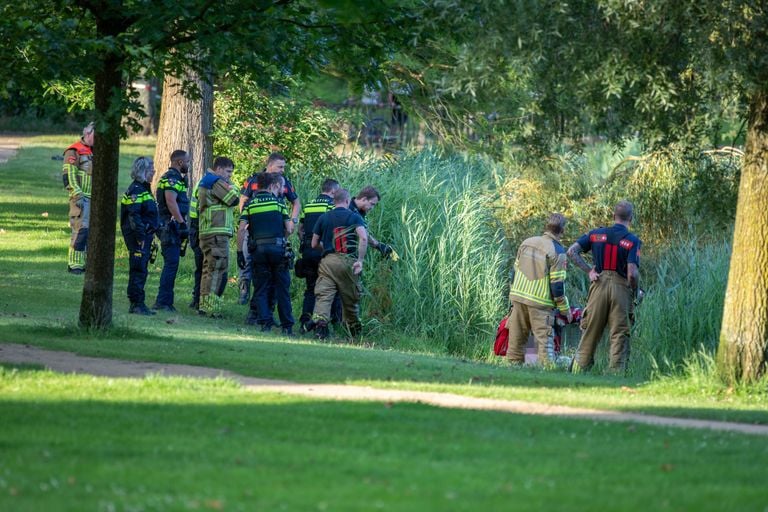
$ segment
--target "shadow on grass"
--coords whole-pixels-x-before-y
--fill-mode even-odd
[[[105,379],[88,380],[88,391],[76,381],[59,380],[46,398],[45,377],[39,395],[0,400],[4,427],[0,432],[6,484],[15,491],[0,494],[4,510],[18,509],[20,498],[29,510],[96,509],[113,502],[116,509],[219,509],[223,506],[193,507],[189,503],[224,502],[227,509],[264,510],[312,510],[321,502],[329,509],[365,510],[373,503],[383,510],[506,510],[511,502],[527,504],[526,510],[561,510],[566,496],[569,510],[594,510],[596,486],[604,503],[622,503],[622,510],[721,510],[725,502],[734,510],[758,510],[765,505],[764,460],[754,454],[765,450],[765,439],[733,434],[487,412],[440,409],[421,405],[308,401],[268,395],[246,395],[220,385],[155,381],[125,384]],[[40,482],[51,482],[53,474],[60,485],[54,492]]]

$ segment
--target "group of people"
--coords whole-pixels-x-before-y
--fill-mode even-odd
[[[575,357],[570,362],[570,370],[575,371],[589,370],[594,365],[594,355],[605,328],[609,326],[609,364],[612,371],[623,372],[628,364],[630,329],[636,302],[642,298],[639,282],[640,239],[629,230],[634,216],[633,203],[623,200],[616,204],[613,214],[614,224],[610,227],[600,227],[581,236],[566,251],[560,242],[566,226],[566,218],[560,213],[552,213],[547,220],[543,235],[526,239],[519,247],[514,266],[514,276],[510,290],[511,310],[508,318],[509,342],[507,357],[512,364],[523,364],[526,344],[530,333],[536,342],[538,364],[546,365],[554,364],[554,327],[558,311],[570,324],[572,312],[565,291],[566,268],[568,258],[589,276],[590,284],[586,306],[582,314],[581,324],[582,335]],[[582,254],[592,252],[592,266],[585,261]]]
[[[191,308],[210,318],[222,318],[222,298],[228,278],[230,240],[237,235],[239,304],[251,303],[245,322],[268,332],[278,324],[283,334],[293,335],[294,320],[289,292],[294,256],[289,237],[297,231],[301,256],[296,265],[296,274],[306,280],[300,323],[302,333],[313,331],[321,339],[328,337],[330,323],[342,322],[352,337],[361,332],[359,309],[362,287],[359,280],[368,246],[378,249],[386,259],[392,252],[391,247],[370,236],[364,216],[380,201],[380,193],[371,186],[364,187],[355,198],[334,179],[326,179],[322,184],[320,194],[303,208],[294,187],[284,174],[286,159],[280,152],[271,154],[262,170],[251,175],[239,190],[230,182],[235,166],[230,158],[218,157],[189,194],[188,172],[190,167],[190,155],[181,149],[170,154],[170,166],[158,181],[155,196],[150,188],[156,170],[150,157],[139,157],[133,163],[131,171],[132,182],[121,198],[120,227],[129,255],[129,279],[127,291],[130,314],[153,315],[158,311],[175,312],[175,283],[180,260],[189,245],[195,256],[195,276]],[[64,182],[70,194],[70,222],[72,229],[68,266],[69,272],[79,274],[85,270],[93,136],[93,127],[89,124],[80,140],[65,151]],[[164,260],[157,297],[151,308],[146,305],[144,290],[156,237]],[[239,224],[235,226],[236,211],[239,207]],[[272,317],[276,305],[279,323]]]
[[[191,307],[207,317],[220,318],[229,262],[230,239],[237,234],[239,304],[246,304],[253,288],[246,322],[269,332],[277,323],[272,316],[276,305],[282,334],[292,335],[294,322],[289,291],[294,254],[288,238],[297,231],[301,258],[296,264],[295,274],[306,280],[300,323],[302,333],[314,331],[321,340],[329,335],[329,323],[342,321],[351,337],[360,334],[359,308],[363,262],[369,245],[379,250],[386,259],[393,252],[390,246],[375,239],[368,231],[365,216],[381,199],[374,187],[364,187],[354,199],[335,179],[325,179],[318,196],[303,208],[294,187],[284,174],[286,158],[278,152],[268,156],[265,168],[246,179],[239,193],[230,181],[235,165],[228,157],[219,157],[188,195],[189,153],[178,149],[170,155],[170,166],[158,183],[154,197],[150,186],[155,172],[152,159],[140,156],[132,163],[131,184],[122,197],[120,225],[129,254],[129,314],[154,315],[157,310],[174,312],[174,288],[179,262],[189,244],[195,255],[195,282]],[[557,212],[548,217],[543,235],[526,239],[518,249],[510,292],[509,339],[508,359],[513,363],[523,363],[528,335],[534,335],[540,365],[554,364],[554,327],[558,311],[570,323],[572,313],[565,291],[567,259],[587,273],[591,282],[586,306],[581,319],[582,338],[570,368],[587,371],[594,363],[594,353],[606,325],[610,328],[610,368],[622,371],[628,363],[630,328],[638,295],[640,239],[629,231],[634,212],[632,203],[621,200],[614,208],[614,226],[597,228],[583,235],[566,251],[560,243],[567,219]],[[82,138],[64,152],[63,181],[69,193],[69,214],[72,233],[68,257],[68,271],[80,275],[85,269],[90,207],[94,130],[92,123],[84,128]],[[159,241],[164,262],[156,301],[151,309],[146,306],[144,289],[155,236]],[[583,259],[582,253],[592,252],[592,266]],[[235,232],[234,215],[239,206],[239,224]]]

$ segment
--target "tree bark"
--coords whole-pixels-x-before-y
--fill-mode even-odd
[[[101,118],[95,132],[90,221],[88,241],[86,269],[79,316],[79,325],[86,328],[104,329],[110,327],[112,322],[112,301],[114,274],[115,234],[120,140],[122,85],[122,73],[123,57],[113,54],[108,54],[103,57],[101,68],[95,78],[95,107]],[[107,30],[114,31],[117,27],[112,26]]]
[[[740,184],[732,251],[717,360],[719,373],[726,382],[754,382],[762,376],[766,369],[766,351],[768,344],[768,93],[762,92],[754,95],[751,100],[744,163]]]
[[[156,185],[170,161],[170,155],[174,150],[181,149],[191,153],[191,166],[189,180],[190,189],[201,178],[207,168],[212,165],[213,151],[211,134],[213,127],[213,87],[210,79],[189,75],[186,80],[196,82],[200,92],[200,98],[189,98],[182,93],[181,80],[167,75],[164,80],[160,119],[155,155],[155,166],[158,171],[154,178],[153,187]]]

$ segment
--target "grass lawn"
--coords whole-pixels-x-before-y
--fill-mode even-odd
[[[719,510],[763,511],[768,504],[763,467],[768,459],[768,439],[755,436],[436,408],[413,404],[347,403],[315,401],[269,394],[250,394],[226,380],[198,381],[175,378],[119,379],[57,375],[28,368],[0,370],[0,510],[27,511],[54,510],[521,510]]]
[[[60,161],[50,159],[78,137],[72,136],[38,136],[23,148],[17,157],[0,168],[5,185],[0,191],[0,310],[0,342],[16,342],[98,356],[202,365],[228,369],[247,375],[311,382],[337,382],[364,383],[374,386],[441,390],[483,397],[524,399],[552,403],[768,424],[768,396],[764,389],[728,390],[683,379],[642,382],[607,376],[565,374],[561,372],[510,368],[502,364],[465,361],[441,355],[417,353],[412,350],[420,345],[403,334],[383,335],[367,341],[370,348],[320,344],[307,340],[291,340],[259,333],[243,324],[247,308],[235,304],[236,286],[231,282],[225,296],[225,321],[204,320],[185,307],[191,295],[192,262],[190,257],[183,259],[176,288],[179,313],[148,318],[127,315],[127,257],[122,240],[118,238],[115,276],[115,328],[107,333],[83,333],[76,326],[83,277],[68,275],[65,270],[69,230],[66,216],[67,202],[60,178]],[[120,177],[121,191],[127,186],[130,165],[135,156],[153,154],[152,139],[135,139],[123,143]],[[147,287],[147,303],[154,301],[162,258],[151,269]]]

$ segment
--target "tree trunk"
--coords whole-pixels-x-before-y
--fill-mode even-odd
[[[765,372],[768,328],[768,93],[758,93],[751,99],[746,148],[738,198],[734,237],[717,360],[719,374],[728,382],[754,382]]]
[[[103,56],[101,69],[95,78],[95,108],[101,116],[95,133],[90,220],[85,277],[78,324],[86,328],[106,329],[112,324],[112,302],[114,270],[116,212],[119,162],[121,111],[119,107],[122,97],[122,58],[113,54]]]
[[[200,92],[200,97],[191,99],[182,94],[180,81],[176,78],[166,75],[164,80],[160,119],[155,155],[155,166],[157,170],[153,183],[154,188],[170,162],[170,155],[174,150],[183,149],[191,154],[191,167],[189,180],[190,188],[201,178],[207,168],[212,165],[213,155],[211,132],[213,128],[213,89],[210,79],[204,79],[191,75],[186,79],[196,82]]]

